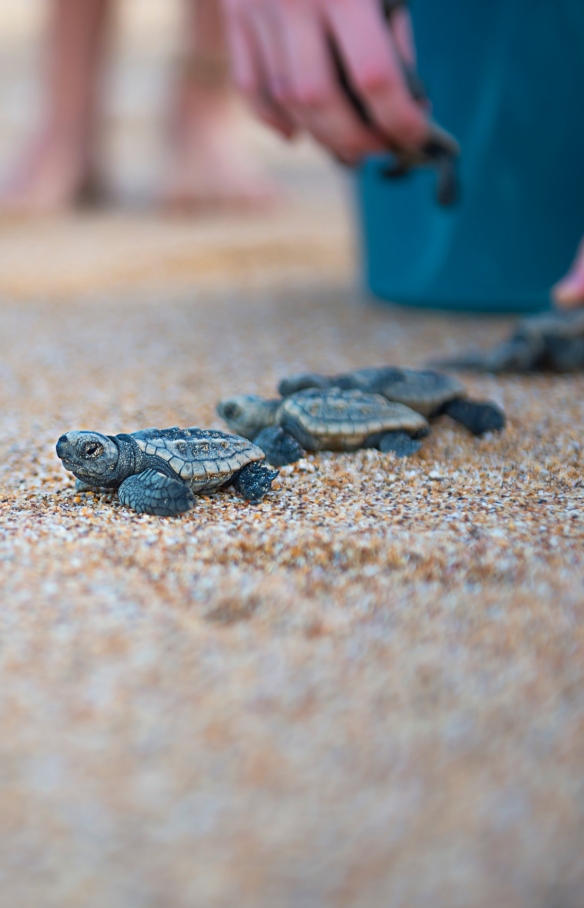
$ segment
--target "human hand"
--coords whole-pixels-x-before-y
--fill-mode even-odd
[[[567,275],[558,282],[552,289],[552,293],[555,304],[561,308],[570,309],[584,306],[584,238],[580,245],[574,261]]]
[[[383,18],[379,0],[223,0],[234,79],[260,117],[288,138],[300,130],[306,130],[344,162],[354,165],[365,154],[393,147],[397,149],[415,149],[423,144],[428,135],[424,109],[413,100],[405,83],[400,59],[413,64],[415,59],[410,19],[406,10],[399,8],[393,13],[389,30]],[[363,124],[338,83],[330,51],[330,39],[335,43],[352,84],[370,112],[376,128],[370,128]]]

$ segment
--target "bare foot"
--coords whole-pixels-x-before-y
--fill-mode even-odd
[[[262,175],[252,153],[246,146],[242,128],[243,115],[230,88],[226,86],[209,86],[192,84],[183,88],[174,127],[171,133],[171,160],[163,198],[164,204],[173,211],[188,211],[204,208],[263,208],[273,202],[277,193],[269,179]]]
[[[0,213],[23,215],[55,213],[66,210],[80,203],[95,201],[99,194],[95,171],[82,148],[82,143],[64,141],[62,137],[52,134],[49,129],[45,129],[31,141],[12,173],[0,190]]]

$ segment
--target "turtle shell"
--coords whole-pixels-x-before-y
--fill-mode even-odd
[[[130,434],[144,454],[160,458],[166,462],[181,480],[190,485],[193,491],[217,488],[227,483],[237,471],[251,462],[263,460],[265,456],[262,450],[247,439],[215,430],[201,429],[196,427],[184,428],[173,427],[167,429],[149,428]]]
[[[390,402],[380,395],[367,393],[357,390],[343,390],[335,388],[328,390],[312,389],[300,392],[284,399],[277,413],[277,421],[282,428],[289,432],[308,450],[340,450],[351,451],[372,443],[387,431],[404,431],[413,435],[422,435],[427,433],[427,423],[423,416],[404,405]]]
[[[390,401],[401,403],[421,413],[425,416],[429,416],[449,401],[466,395],[464,387],[457,379],[444,373],[428,370],[401,369],[390,367],[386,368],[358,370],[352,373],[358,382],[361,376],[369,382],[369,389],[382,395]]]
[[[464,387],[457,379],[444,373],[428,370],[403,369],[390,366],[364,368],[332,376],[327,376],[310,373],[293,376],[282,381],[279,386],[280,393],[284,396],[299,392],[304,389],[317,388],[323,390],[333,388],[348,390],[354,389],[373,394],[380,394],[390,401],[406,405],[428,417],[441,408],[444,404],[453,399],[466,396]]]

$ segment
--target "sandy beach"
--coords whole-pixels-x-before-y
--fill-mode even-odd
[[[442,416],[419,454],[405,460],[375,451],[312,455],[282,470],[271,494],[258,506],[247,505],[232,489],[199,498],[193,511],[176,520],[137,516],[106,494],[78,494],[53,449],[62,431],[85,428],[113,433],[151,426],[223,426],[214,409],[218,398],[242,391],[272,395],[281,376],[304,370],[337,371],[370,364],[420,365],[435,355],[503,337],[512,320],[418,312],[372,302],[361,290],[350,180],[307,143],[289,148],[248,123],[246,130],[283,195],[270,212],[177,218],[157,213],[149,195],[162,158],[158,112],[168,78],[176,17],[158,3],[126,4],[114,71],[109,134],[112,180],[125,204],[58,218],[0,220],[0,870],[2,906],[23,908],[580,908],[584,903],[584,487],[583,468],[584,376],[465,378],[472,395],[501,403],[509,417],[506,432],[477,440]],[[30,124],[36,96],[40,4],[28,1],[0,13],[0,89],[1,163],[8,166]]]

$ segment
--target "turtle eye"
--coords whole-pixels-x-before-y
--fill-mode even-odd
[[[224,405],[223,410],[224,416],[228,419],[232,419],[238,416],[240,412],[240,409],[238,405],[234,403],[228,403]]]
[[[95,442],[90,442],[85,446],[84,453],[84,457],[94,458],[102,452],[103,448],[99,443]]]

